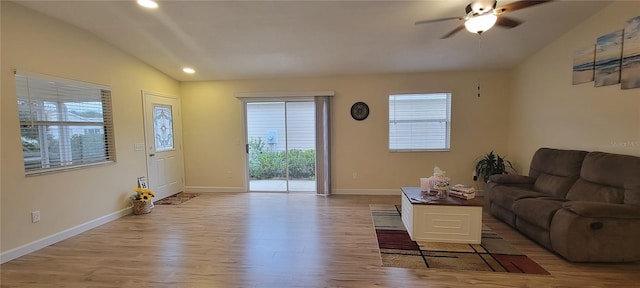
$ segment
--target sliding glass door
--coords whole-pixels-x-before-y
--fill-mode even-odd
[[[305,192],[316,192],[316,140],[315,103],[311,101],[292,101],[268,102],[246,102],[247,143],[249,176],[249,191]]]

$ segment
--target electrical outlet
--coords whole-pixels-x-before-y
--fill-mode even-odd
[[[356,179],[357,177],[357,172],[353,172],[353,176],[352,174],[353,179]]]
[[[32,223],[36,223],[40,221],[41,218],[40,211],[33,211],[32,213],[31,211]]]

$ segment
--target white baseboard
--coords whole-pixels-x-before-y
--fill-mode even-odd
[[[400,188],[396,189],[333,189],[331,194],[341,195],[390,195],[400,195]],[[186,186],[185,191],[189,192],[202,193],[206,193],[215,192],[213,193],[228,192],[237,193],[248,192],[244,187],[223,187],[201,186]]]
[[[399,188],[397,189],[333,189],[331,194],[341,195],[339,194],[346,195],[396,195],[400,196],[401,192]],[[184,191],[191,192],[201,193],[205,193],[216,192],[214,193],[229,192],[236,193],[249,192],[243,187],[222,187],[200,186],[186,186]]]
[[[395,195],[400,196],[401,192],[399,188],[397,189],[334,189],[332,190],[332,194],[339,195]]]
[[[232,192],[236,193],[241,192],[247,192],[247,190],[243,187],[221,187],[201,186],[186,186],[185,189],[186,192],[206,193],[213,192]]]
[[[32,242],[7,251],[0,254],[0,264],[4,263],[33,252],[48,246],[69,238],[97,227],[130,214],[132,213],[132,207],[126,208],[98,218],[71,228],[65,230],[43,238]]]

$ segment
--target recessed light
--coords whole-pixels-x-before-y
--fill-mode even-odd
[[[183,68],[183,72],[189,74],[194,74],[195,72],[196,71],[192,68],[187,67]]]
[[[137,3],[141,6],[152,9],[158,8],[158,3],[153,0],[137,0]]]

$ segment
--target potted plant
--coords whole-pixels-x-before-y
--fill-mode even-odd
[[[136,188],[133,190],[137,193],[132,197],[133,207],[133,214],[137,215],[150,213],[153,206],[152,197],[155,197],[155,193],[152,190],[144,188]]]
[[[484,183],[487,183],[491,175],[502,174],[508,174],[506,168],[508,167],[515,171],[511,162],[502,157],[492,151],[482,157],[477,163],[475,170],[476,176],[483,179]]]

